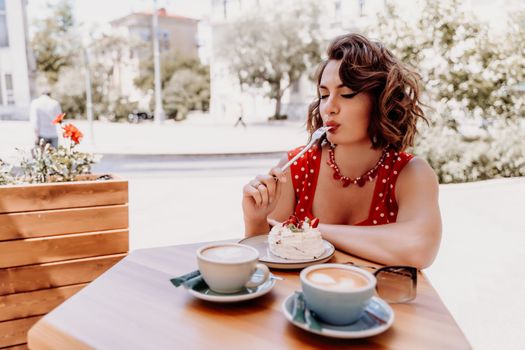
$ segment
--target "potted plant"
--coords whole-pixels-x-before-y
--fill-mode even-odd
[[[30,155],[21,161],[18,173],[13,173],[13,166],[0,161],[0,306],[0,348],[25,343],[27,330],[41,317],[83,287],[125,256],[128,250],[128,182],[110,175],[91,174],[91,166],[94,162],[93,155],[75,150],[82,138],[82,133],[72,124],[63,124],[64,114],[55,118],[55,123],[60,124],[66,143],[56,149],[42,143],[31,151]]]

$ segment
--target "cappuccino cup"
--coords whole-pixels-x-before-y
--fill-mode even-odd
[[[341,264],[321,264],[311,266],[302,270],[300,274],[300,280],[306,305],[310,310],[314,311],[321,320],[327,323],[335,325],[345,325],[353,323],[359,319],[375,292],[376,280],[375,276],[369,272],[360,268]]]
[[[229,294],[237,292],[245,288],[254,288],[266,282],[270,276],[268,266],[257,262],[259,254],[255,248],[246,245],[233,243],[209,244],[202,247],[197,250],[197,261],[200,272],[204,280],[212,291],[224,294]],[[263,277],[255,279],[254,274],[258,271],[262,272]]]

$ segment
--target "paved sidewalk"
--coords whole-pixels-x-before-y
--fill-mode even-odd
[[[241,126],[234,127],[232,122],[213,121],[209,118],[196,119],[180,122],[167,121],[162,125],[146,122],[138,124],[98,122],[93,123],[93,139],[89,124],[85,121],[71,121],[84,133],[84,137],[78,149],[101,154],[139,154],[143,155],[154,154],[236,154],[270,152],[282,152],[306,143],[307,135],[303,122],[276,122],[256,124],[250,124],[245,128]],[[21,121],[0,121],[0,158],[12,158],[17,156],[16,148],[28,150],[32,147],[33,135],[29,122]]]

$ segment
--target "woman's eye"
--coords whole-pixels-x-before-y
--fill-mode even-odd
[[[322,95],[321,94],[320,99],[325,99],[330,95]]]
[[[356,92],[348,94],[344,94],[341,96],[348,99],[352,98],[358,94],[359,93]]]

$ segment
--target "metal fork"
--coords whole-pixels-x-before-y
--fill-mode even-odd
[[[325,134],[331,127],[327,126],[323,127],[321,127],[316,130],[312,135],[310,142],[294,157],[284,165],[281,169],[282,172],[284,172],[298,159],[314,145]]]

